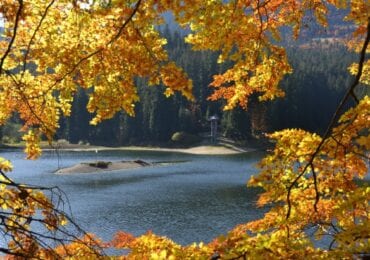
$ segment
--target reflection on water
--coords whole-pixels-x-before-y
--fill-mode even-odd
[[[183,244],[202,241],[209,242],[215,237],[229,230],[237,224],[258,218],[263,214],[262,209],[256,209],[254,204],[258,193],[256,189],[246,188],[245,184],[249,177],[258,171],[253,167],[261,154],[256,153],[221,156],[199,156],[168,152],[138,151],[72,152],[61,152],[59,157],[53,152],[45,153],[41,159],[36,161],[25,161],[23,152],[6,150],[1,152],[0,156],[10,159],[14,166],[14,172],[10,175],[18,182],[48,186],[59,186],[68,196],[74,218],[87,231],[95,233],[105,240],[111,239],[115,231],[122,230],[138,235],[150,230],[157,234],[167,236],[177,242]],[[169,164],[159,166],[107,172],[103,173],[60,175],[52,174],[59,167],[67,167],[83,161],[104,160],[114,161],[142,159],[149,162],[168,161],[182,161],[181,163]]]

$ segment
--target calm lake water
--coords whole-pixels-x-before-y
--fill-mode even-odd
[[[16,182],[46,186],[58,186],[67,194],[74,218],[79,225],[89,232],[93,232],[105,241],[110,240],[117,230],[123,230],[138,235],[150,230],[159,235],[164,235],[183,245],[201,241],[208,242],[218,235],[225,233],[237,224],[259,218],[263,215],[263,210],[255,208],[258,190],[245,187],[250,175],[258,173],[254,166],[262,154],[257,152],[235,155],[211,156],[190,155],[178,153],[162,152],[131,151],[75,152],[59,152],[59,158],[55,152],[44,152],[42,158],[36,161],[25,161],[25,154],[18,150],[2,150],[0,156],[13,162],[14,170],[10,175]],[[150,162],[167,161],[182,161],[184,162],[130,170],[121,170],[102,173],[61,175],[57,175],[53,173],[58,167],[66,167],[82,162],[100,160],[116,161],[139,159]]]

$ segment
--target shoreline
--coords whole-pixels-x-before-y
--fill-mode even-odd
[[[64,146],[52,148],[43,148],[44,151],[49,151],[57,149],[64,151],[82,152],[85,151],[93,151],[97,152],[102,151],[147,151],[170,152],[181,153],[197,155],[226,155],[246,153],[256,151],[259,149],[251,148],[229,147],[221,145],[199,145],[201,146],[196,146],[188,148],[171,148],[161,147],[139,146],[128,146],[116,147],[94,146],[88,146],[72,147]]]
[[[86,145],[63,143],[57,143],[51,146],[42,142],[42,151],[57,151],[82,152],[90,152],[97,153],[100,151],[149,151],[173,153],[181,153],[195,155],[204,155],[208,156],[244,154],[261,150],[261,148],[255,147],[239,147],[233,144],[227,143],[212,145],[200,145],[187,148],[149,147],[151,146],[132,146],[110,147],[102,146]],[[71,166],[58,169],[53,173],[64,175],[79,173],[96,173],[113,171],[118,170],[128,170],[150,166],[162,165],[159,163],[151,163],[140,160],[128,161],[103,161],[100,160],[92,162],[81,162]],[[8,146],[2,148],[4,149],[22,149],[24,148],[21,144],[14,146]]]
[[[92,151],[96,152],[103,151],[147,151],[170,152],[181,153],[197,155],[227,155],[247,153],[256,151],[261,150],[261,148],[253,147],[240,147],[235,145],[227,144],[205,145],[200,145],[187,148],[174,148],[162,147],[140,146],[128,146],[112,147],[104,146],[84,145],[64,143],[60,144],[56,143],[52,146],[46,144],[42,144],[41,147],[43,151],[52,151],[56,150],[77,152]],[[7,145],[1,149],[24,149],[23,145]]]

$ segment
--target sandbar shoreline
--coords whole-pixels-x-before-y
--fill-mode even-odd
[[[99,146],[63,143],[63,144],[56,143],[55,145],[51,146],[45,144],[41,146],[43,151],[55,151],[80,152],[91,152],[98,153],[102,151],[148,151],[191,154],[192,155],[204,155],[208,156],[219,155],[233,155],[253,152],[262,150],[261,148],[249,147],[239,147],[235,145],[226,144],[208,145],[202,145],[185,148],[171,148],[161,147],[139,146],[129,146],[115,147]],[[143,167],[161,165],[157,163],[148,163],[144,161],[138,160],[136,161],[118,161],[108,162],[104,161],[88,162],[81,162],[68,167],[57,169],[54,173],[58,174],[85,173],[94,173],[121,170],[128,170]],[[20,145],[4,148],[7,149],[19,149],[24,148]],[[102,163],[107,164],[103,167],[98,167],[91,164]]]
[[[45,151],[59,150],[64,151],[82,152],[89,151],[97,152],[102,151],[148,151],[169,152],[190,154],[197,155],[228,155],[245,153],[254,152],[262,149],[261,148],[251,147],[242,147],[234,145],[203,145],[195,146],[187,148],[173,148],[163,147],[141,146],[124,146],[116,147],[87,145],[69,144],[56,144],[52,146],[42,146],[42,150]]]

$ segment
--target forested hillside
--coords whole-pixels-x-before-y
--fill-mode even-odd
[[[158,91],[157,87],[148,87],[146,80],[137,80],[138,89],[141,99],[135,108],[136,117],[132,117],[121,111],[112,119],[95,126],[88,124],[94,116],[86,111],[86,105],[88,101],[88,94],[80,88],[73,103],[71,116],[67,118],[62,118],[60,123],[61,127],[57,134],[57,139],[66,139],[72,143],[86,143],[104,145],[127,145],[170,144],[171,136],[176,132],[185,132],[197,135],[209,132],[210,128],[208,118],[216,113],[220,118],[219,127],[219,134],[240,141],[258,137],[263,133],[286,128],[300,128],[321,133],[327,124],[343,91],[343,87],[348,85],[350,78],[346,72],[348,66],[354,60],[354,56],[345,51],[345,47],[339,43],[315,42],[294,45],[287,49],[294,73],[286,77],[281,84],[286,93],[286,97],[272,102],[259,102],[255,97],[251,100],[247,111],[239,107],[229,111],[223,111],[224,104],[220,101],[216,102],[207,99],[214,90],[208,86],[212,80],[212,75],[225,71],[228,65],[217,63],[218,52],[193,51],[185,42],[180,32],[170,30],[167,26],[162,33],[168,39],[167,48],[170,56],[179,66],[183,67],[193,81],[195,101],[191,102],[179,94],[167,98],[163,95],[164,87],[161,87],[163,91]],[[20,135],[13,130],[12,124],[20,123],[16,116],[9,125],[3,128],[3,141],[7,142],[20,140]]]

